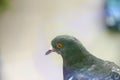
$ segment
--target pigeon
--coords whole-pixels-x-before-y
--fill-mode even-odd
[[[100,59],[96,57],[89,52],[87,50],[82,44],[79,40],[72,36],[68,35],[61,35],[57,36],[51,41],[52,49],[48,50],[46,53],[46,55],[50,54],[51,52],[55,52],[61,55],[63,59],[63,74],[64,80],[120,80],[120,67],[113,62],[108,61]]]

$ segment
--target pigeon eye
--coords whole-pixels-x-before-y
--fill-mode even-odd
[[[58,48],[62,48],[63,45],[60,43],[58,43],[57,46]]]

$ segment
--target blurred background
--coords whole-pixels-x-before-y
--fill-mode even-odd
[[[104,11],[104,7],[105,1],[103,0],[90,0],[92,1],[84,0],[1,0],[0,3],[0,47],[1,49],[0,54],[1,80],[61,80],[63,79],[62,70],[62,59],[59,55],[54,53],[47,56],[44,55],[47,50],[48,50],[50,46],[50,42],[55,36],[59,35],[66,34],[74,36],[80,40],[87,49],[89,51],[94,55],[102,59],[112,61],[119,65],[120,65],[120,33],[118,32],[110,32],[105,28],[104,19],[105,21]]]

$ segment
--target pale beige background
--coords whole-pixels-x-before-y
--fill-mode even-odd
[[[62,58],[58,55],[53,53],[53,54],[46,56],[43,54],[49,49],[50,45],[50,41],[57,35],[64,34],[74,35],[73,36],[77,37],[90,52],[100,58],[107,60],[113,61],[117,64],[120,64],[119,58],[120,52],[120,34],[111,34],[105,31],[102,22],[102,11],[104,0],[89,0],[91,1],[85,0],[11,0],[11,6],[9,10],[4,13],[0,15],[0,44],[1,49],[2,73],[2,80],[62,80],[63,76],[62,75]]]

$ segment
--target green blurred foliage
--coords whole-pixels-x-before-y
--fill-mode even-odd
[[[10,0],[0,0],[0,13],[6,10],[7,8],[8,10],[9,1]]]

